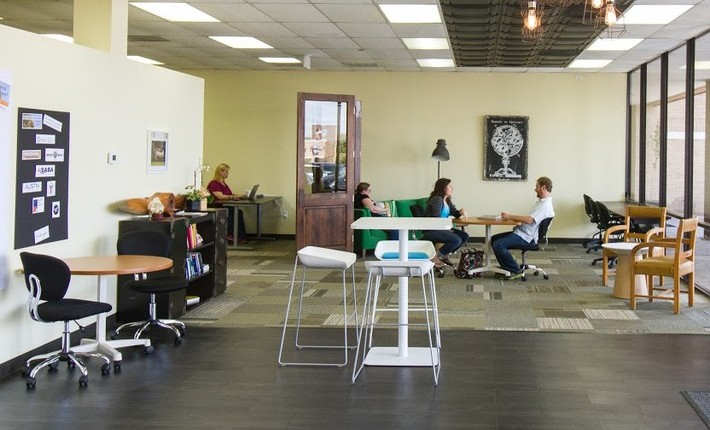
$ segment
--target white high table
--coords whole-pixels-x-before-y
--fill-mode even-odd
[[[372,347],[363,363],[369,366],[433,366],[430,347],[409,347],[408,340],[408,277],[399,277],[398,306],[398,347]],[[400,261],[408,261],[408,246],[410,230],[448,230],[452,228],[452,222],[450,218],[412,217],[362,217],[351,224],[351,229],[366,229],[399,230],[399,249]]]

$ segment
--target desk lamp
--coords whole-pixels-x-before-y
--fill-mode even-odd
[[[440,161],[449,161],[450,157],[449,153],[446,147],[446,141],[443,139],[438,139],[436,143],[436,147],[432,153],[431,159],[437,161],[437,179],[441,178],[440,177]]]

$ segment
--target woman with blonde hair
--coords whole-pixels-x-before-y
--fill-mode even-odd
[[[215,207],[222,207],[222,203],[246,198],[246,195],[237,195],[232,192],[231,188],[227,185],[226,180],[229,175],[230,166],[225,163],[220,163],[215,170],[213,178],[208,184],[207,189],[214,198],[210,206]],[[228,240],[233,242],[235,238],[232,235],[234,223],[234,212],[238,212],[238,232],[237,243],[242,244],[247,242],[246,237],[246,230],[243,217],[243,212],[232,205],[229,209]]]

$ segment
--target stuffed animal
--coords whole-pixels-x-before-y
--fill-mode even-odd
[[[176,197],[173,193],[159,192],[147,198],[138,198],[128,199],[120,202],[118,207],[120,211],[131,214],[138,215],[144,215],[149,214],[148,206],[153,199],[158,198],[163,207],[163,216],[172,217],[176,209],[183,209],[185,204],[185,195],[179,195]]]

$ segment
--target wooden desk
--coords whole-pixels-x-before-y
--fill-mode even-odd
[[[256,240],[276,240],[272,237],[262,237],[261,223],[262,207],[264,204],[273,203],[282,198],[281,196],[264,196],[266,197],[256,198],[252,200],[246,199],[238,200],[223,201],[219,203],[224,207],[229,208],[233,213],[233,234],[235,241],[235,248],[236,246],[236,241],[238,237],[238,220],[236,210],[238,206],[256,206],[256,219],[257,233]]]
[[[409,347],[408,342],[408,277],[400,277],[398,293],[398,347],[372,347],[364,361],[364,365],[375,366],[432,366],[431,351],[429,347]],[[448,230],[452,228],[451,218],[411,217],[362,217],[351,224],[351,229],[366,229],[399,230],[399,251],[400,261],[408,261],[409,230]]]
[[[164,270],[172,267],[173,263],[171,259],[163,257],[134,255],[115,255],[111,256],[99,256],[68,258],[62,260],[68,265],[72,275],[98,275],[97,292],[97,301],[102,302],[108,302],[107,291],[107,280],[106,275],[121,275],[152,272]],[[97,314],[96,331],[96,339],[81,339],[81,345],[71,348],[76,351],[87,352],[99,351],[111,357],[114,363],[114,369],[120,369],[120,363],[123,355],[115,349],[128,346],[142,345],[146,348],[151,346],[150,339],[132,339],[106,340],[106,313]]]
[[[492,246],[491,242],[492,232],[492,225],[514,226],[522,224],[518,221],[504,220],[500,218],[478,217],[467,217],[465,218],[454,219],[454,223],[456,226],[479,225],[485,226],[485,234],[486,262],[484,266],[475,269],[471,271],[472,273],[485,272],[495,272],[506,276],[510,276],[510,272],[498,267],[492,265]]]

